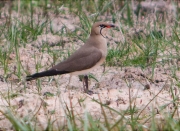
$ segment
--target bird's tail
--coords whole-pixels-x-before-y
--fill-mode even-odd
[[[33,74],[33,75],[26,76],[26,81],[30,81],[41,77],[50,76],[59,75],[63,74],[70,73],[69,71],[62,71],[52,70],[48,70],[46,71],[45,71]]]

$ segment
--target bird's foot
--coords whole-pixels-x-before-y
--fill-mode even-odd
[[[97,93],[90,90],[85,90],[83,91],[89,95],[97,94]]]

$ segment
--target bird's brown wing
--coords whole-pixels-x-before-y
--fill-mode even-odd
[[[102,58],[102,54],[101,51],[94,47],[90,47],[86,48],[82,47],[77,51],[70,57],[66,60],[56,65],[50,69],[49,70],[37,73],[36,73],[32,75],[27,76],[26,79],[28,81],[36,79],[41,77],[48,76],[58,75],[62,74],[71,73],[77,71],[85,70],[90,68],[96,65],[98,61]]]
[[[49,70],[53,70],[60,71],[71,72],[79,71],[83,70],[88,69],[96,65],[98,61],[102,58],[102,54],[100,50],[94,47],[90,47],[88,48],[82,48],[74,53],[71,57],[64,61],[56,65]]]

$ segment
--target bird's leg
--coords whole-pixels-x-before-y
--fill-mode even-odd
[[[87,94],[88,90],[88,76],[86,75],[84,75],[84,82],[85,86],[84,90]]]
[[[83,88],[85,92],[86,89],[85,84],[85,78],[83,76],[82,80],[83,84]]]
[[[90,95],[93,94],[93,91],[89,90],[88,87],[88,77],[89,76],[85,75],[84,74],[83,83],[84,92]]]

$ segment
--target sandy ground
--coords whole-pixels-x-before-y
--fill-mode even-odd
[[[42,82],[41,85],[42,90],[39,93],[35,81],[27,83],[25,90],[23,85],[18,86],[10,83],[1,82],[1,92],[7,92],[7,90],[13,91],[11,93],[17,94],[17,96],[10,100],[10,104],[2,97],[0,101],[1,106],[6,106],[10,105],[14,109],[14,113],[20,117],[28,121],[28,119],[33,119],[33,116],[37,118],[38,123],[37,125],[44,129],[46,128],[48,121],[47,117],[49,119],[51,114],[51,121],[55,120],[54,127],[62,126],[66,122],[67,114],[67,109],[74,112],[77,117],[83,117],[85,112],[88,112],[97,118],[101,118],[103,121],[101,106],[96,102],[94,100],[101,102],[109,107],[121,112],[129,108],[130,104],[135,107],[139,114],[142,110],[141,117],[150,116],[149,112],[155,111],[155,114],[162,119],[159,113],[161,109],[159,108],[164,106],[166,108],[161,112],[170,112],[173,108],[173,99],[170,92],[171,79],[169,79],[167,74],[161,73],[156,68],[155,77],[157,79],[151,80],[147,78],[148,70],[143,71],[139,68],[129,67],[124,68],[106,67],[106,73],[103,73],[103,67],[102,66],[92,72],[100,82],[97,82],[91,79],[90,82],[90,89],[98,94],[89,95],[82,92],[82,83],[77,76],[73,76],[68,90],[65,91],[69,78],[69,74],[55,77],[56,83],[55,81],[49,82]],[[1,113],[0,123],[0,127],[3,127],[3,129],[9,129],[11,124],[10,124]],[[109,115],[109,120],[115,120],[121,117],[115,113],[114,113]],[[180,94],[175,86],[172,86],[173,92],[176,94]],[[127,119],[130,117],[127,113],[126,115]],[[106,110],[107,114],[109,114],[108,108]],[[43,80],[46,81],[47,77]]]

